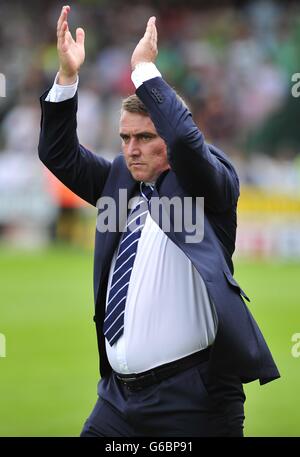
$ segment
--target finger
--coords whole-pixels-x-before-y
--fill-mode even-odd
[[[68,29],[65,35],[65,43],[67,46],[74,42],[71,32]]]
[[[150,17],[147,23],[146,29],[145,31],[144,38],[150,40],[153,34],[153,27],[155,24],[155,20],[157,19],[153,16],[151,17]]]
[[[154,21],[154,35],[155,43],[157,43],[158,37],[156,23],[156,21]]]
[[[65,35],[62,41],[61,49],[63,52],[67,52],[70,48],[70,47],[74,42],[71,32],[69,30],[67,31],[66,31]]]
[[[157,30],[155,21],[154,19],[152,26],[151,44],[154,47],[158,46],[157,45]]]
[[[70,7],[67,5],[62,8],[61,14],[58,20],[57,25],[57,32],[58,34],[60,30],[64,21],[67,20],[67,17],[70,10]]]
[[[66,21],[64,21],[59,31],[58,32],[58,45],[61,46],[62,46],[65,40],[65,38],[66,34],[69,29],[68,30],[68,25]]]
[[[76,31],[76,43],[79,45],[84,45],[85,35],[85,33],[83,29],[81,28],[77,28]]]
[[[66,31],[68,31],[68,26],[67,17],[69,10],[70,12],[70,7],[68,6],[64,6],[60,17],[58,21],[57,30],[58,43],[61,45],[65,35]]]

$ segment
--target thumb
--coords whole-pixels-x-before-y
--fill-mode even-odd
[[[79,45],[84,45],[85,33],[83,29],[81,28],[77,28],[76,31],[76,43]]]

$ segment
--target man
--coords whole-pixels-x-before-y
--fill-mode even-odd
[[[57,27],[60,68],[54,86],[41,97],[42,115],[39,155],[44,164],[62,181],[82,198],[99,208],[95,244],[94,277],[95,319],[99,347],[101,380],[98,387],[98,401],[80,436],[243,436],[244,396],[242,384],[259,378],[261,385],[280,376],[258,327],[242,299],[247,297],[232,276],[233,268],[231,257],[235,246],[236,214],[239,186],[235,170],[223,152],[205,142],[188,109],[162,78],[154,63],[157,55],[157,34],[154,16],[149,19],[144,36],[134,50],[131,61],[136,94],[123,101],[120,123],[123,153],[111,163],[80,146],[76,134],[76,123],[78,72],[84,60],[84,31],[78,28],[75,42],[68,29],[67,17],[71,7],[64,6]],[[203,236],[191,240],[186,225],[176,231],[175,223],[183,217],[183,206],[174,204],[174,211],[168,211],[167,204],[175,196],[179,202],[191,201],[190,214],[197,215],[197,197],[204,197],[204,215],[196,224],[204,226]],[[103,198],[115,200],[119,230],[103,231],[99,222],[104,210],[100,203]],[[158,215],[151,211],[157,198],[162,204],[161,208],[169,217],[169,227],[165,227]],[[120,190],[126,191],[126,206],[125,211],[119,200]]]

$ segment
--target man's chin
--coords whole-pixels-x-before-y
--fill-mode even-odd
[[[130,171],[132,176],[134,180],[139,181],[148,181],[148,177],[145,173],[137,171],[131,169]]]

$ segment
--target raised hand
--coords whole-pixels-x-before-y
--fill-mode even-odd
[[[137,64],[143,62],[152,62],[154,63],[158,53],[157,44],[157,31],[155,23],[157,19],[153,16],[149,18],[144,36],[142,38],[137,45],[132,55],[131,60],[131,66],[133,71]]]
[[[70,6],[63,6],[60,16],[57,23],[57,47],[60,66],[59,73],[58,83],[64,85],[71,84],[75,82],[79,70],[85,59],[85,52],[84,43],[85,33],[82,28],[76,28],[76,42],[73,38],[69,30],[67,18],[71,9]]]

